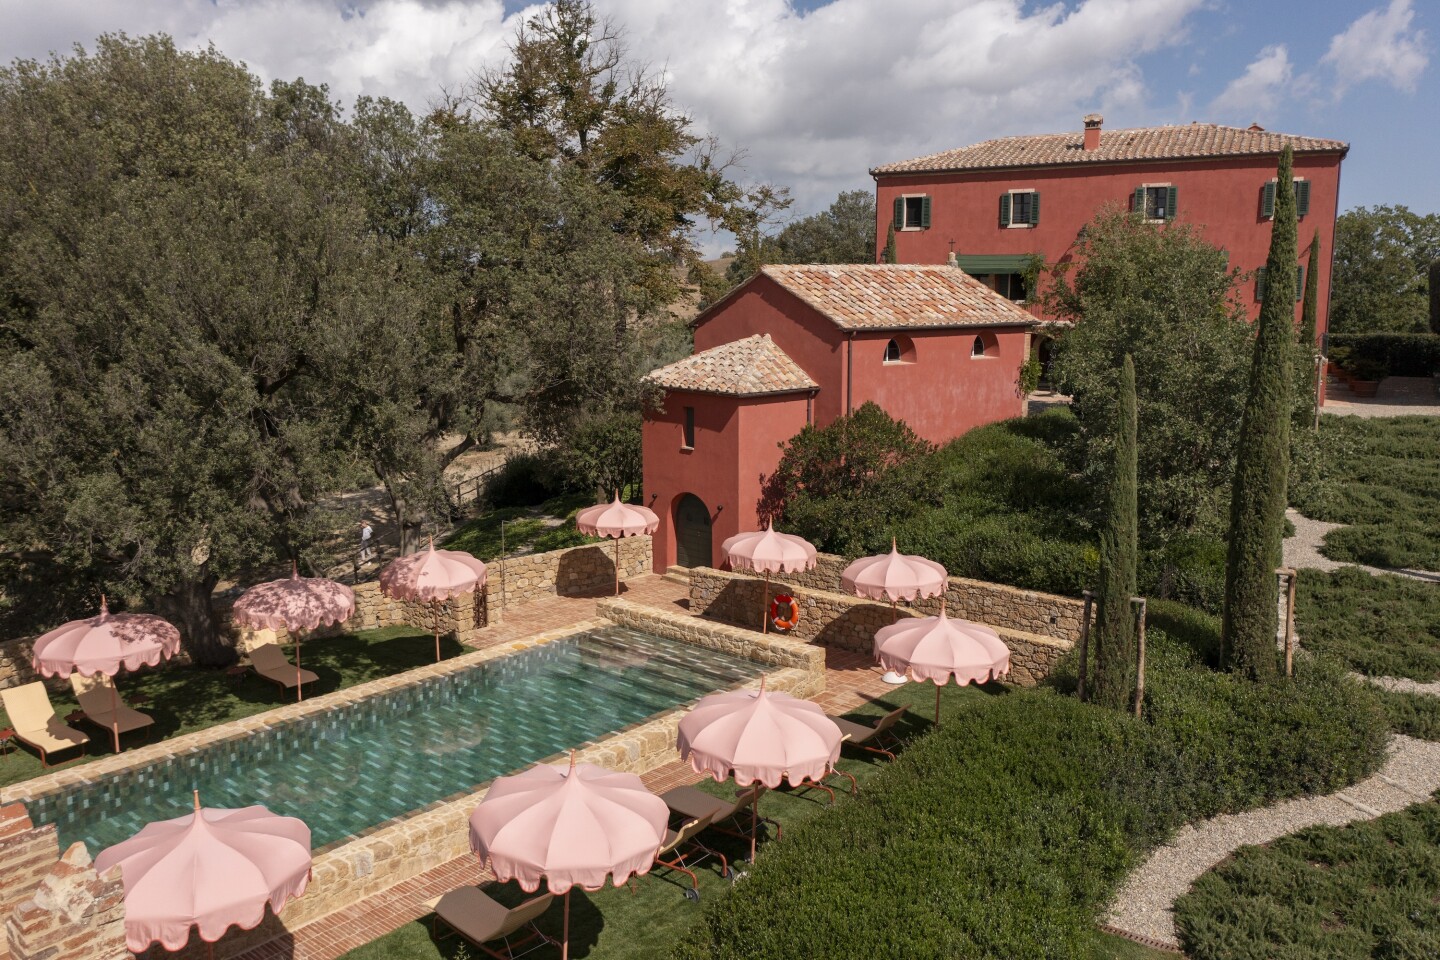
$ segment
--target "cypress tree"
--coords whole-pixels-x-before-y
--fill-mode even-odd
[[[1249,390],[1242,418],[1235,477],[1233,485],[1221,641],[1223,663],[1255,680],[1276,675],[1277,594],[1275,568],[1280,564],[1288,476],[1291,373],[1289,367],[1295,344],[1294,306],[1296,291],[1297,231],[1292,175],[1292,151],[1288,145],[1282,152],[1278,166],[1272,237],[1266,264],[1268,279],[1260,312],[1249,381]]]
[[[1117,396],[1114,459],[1108,487],[1107,514],[1101,534],[1100,582],[1095,636],[1096,666],[1092,700],[1102,705],[1122,710],[1127,705],[1135,682],[1133,666],[1135,635],[1134,611],[1130,599],[1136,593],[1138,541],[1136,415],[1135,373],[1132,357],[1128,354],[1124,358]]]
[[[883,256],[883,261],[888,264],[895,264],[898,262],[897,258],[895,228],[893,219],[889,225],[887,232],[887,238]]]
[[[1302,392],[1295,405],[1297,417],[1303,416],[1306,424],[1313,422],[1318,385],[1317,380],[1319,373],[1316,363],[1317,348],[1318,278],[1321,240],[1316,232],[1311,244],[1306,272],[1298,350],[1295,355],[1297,388]]]

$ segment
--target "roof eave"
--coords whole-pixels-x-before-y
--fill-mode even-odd
[[[649,380],[667,391],[740,398],[748,398],[778,396],[784,395],[817,392],[821,388],[817,385],[798,387],[793,387],[777,390],[750,392],[741,392],[730,390],[710,390],[693,387],[670,386],[653,380]]]
[[[992,172],[1054,168],[1084,167],[1117,164],[1177,162],[1274,157],[1279,157],[1279,151],[1272,152],[1201,154],[1169,157],[1148,157],[1059,161],[982,166],[941,166],[904,170],[885,170],[881,168],[872,168],[869,172],[874,179],[943,173]],[[1351,146],[1347,143],[1337,148],[1305,149],[1293,150],[1294,156],[1311,155],[1338,154],[1343,161]]]
[[[914,331],[957,330],[992,328],[1013,328],[1020,329],[1037,327],[1042,322],[1037,319],[1022,321],[971,321],[941,324],[866,326],[835,324],[838,328],[846,332],[865,332],[886,333]]]

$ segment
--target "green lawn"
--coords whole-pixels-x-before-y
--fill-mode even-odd
[[[1306,569],[1299,574],[1297,591],[1297,631],[1305,648],[1337,657],[1359,672],[1374,676],[1399,676],[1428,682],[1440,679],[1440,585],[1393,576],[1373,576],[1356,568],[1344,568],[1329,573]]]
[[[1183,943],[1194,960],[1365,960],[1387,958],[1420,960],[1440,956],[1440,804],[1432,801],[1370,821],[1339,828],[1315,826],[1265,847],[1245,847],[1224,864],[1201,877],[1176,906],[1176,919]]]
[[[1351,527],[1330,533],[1321,552],[1334,560],[1386,567],[1440,570],[1440,425],[1440,417],[1414,417],[1374,418],[1323,416],[1321,431],[1324,462],[1321,482],[1301,485],[1294,493],[1292,505],[1312,519],[1347,524]]]
[[[278,686],[248,671],[243,678],[230,678],[224,672],[177,665],[164,665],[135,674],[121,674],[116,681],[121,697],[155,718],[150,731],[151,742],[261,713],[293,700],[294,694],[283,692]],[[407,627],[393,627],[306,641],[302,648],[302,666],[317,673],[320,681],[306,689],[307,697],[330,692],[434,662],[433,635]],[[0,757],[0,787],[45,774],[38,756],[23,746]],[[83,721],[76,726],[91,735],[87,756],[64,765],[72,767],[113,752],[109,733]],[[77,707],[72,695],[51,694],[51,702],[61,719]],[[453,638],[441,638],[442,656],[451,657],[465,651]],[[146,743],[142,731],[123,736],[122,747],[129,748]],[[137,694],[149,699],[141,704]]]
[[[504,524],[504,553],[511,554],[522,551],[539,553],[599,541],[579,533],[574,524],[574,516],[581,509],[594,503],[590,497],[583,495],[568,495],[553,498],[535,507],[507,507],[491,511],[459,526],[444,540],[443,547],[465,551],[489,563],[502,555],[501,523]],[[557,518],[564,521],[557,526],[547,522]]]

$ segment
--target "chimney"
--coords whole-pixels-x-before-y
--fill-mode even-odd
[[[1103,123],[1103,116],[1099,114],[1088,114],[1083,117],[1084,131],[1083,148],[1086,152],[1100,149],[1101,127]]]

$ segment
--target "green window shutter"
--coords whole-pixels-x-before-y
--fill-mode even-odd
[[[1167,187],[1166,216],[1166,220],[1173,220],[1176,215],[1178,193],[1178,189],[1174,186]]]
[[[1135,187],[1133,211],[1143,218],[1146,216],[1146,192],[1143,186]]]
[[[905,226],[904,221],[904,201],[903,197],[895,197],[893,205],[893,223],[896,230],[900,230]]]
[[[1305,285],[1305,275],[1306,267],[1300,264],[1297,268],[1297,279],[1295,297],[1295,301],[1298,302],[1302,301]]]
[[[931,197],[927,195],[923,197],[922,204],[921,226],[925,229],[929,229],[931,225]]]
[[[1265,184],[1263,192],[1262,205],[1262,217],[1270,219],[1274,218],[1276,184],[1273,180]]]
[[[1029,221],[1032,226],[1038,225],[1040,214],[1040,193],[1037,191],[1031,194],[1030,220]]]
[[[1308,180],[1294,180],[1297,216],[1302,217],[1308,214],[1310,202],[1310,189],[1311,185]]]
[[[1258,302],[1263,302],[1265,294],[1267,269],[1266,267],[1261,267],[1257,272],[1256,276],[1255,297]]]
[[[1011,222],[1011,196],[1008,191],[1002,193],[1000,197],[1000,225],[1007,228]]]

